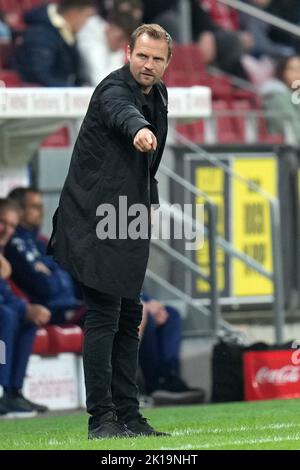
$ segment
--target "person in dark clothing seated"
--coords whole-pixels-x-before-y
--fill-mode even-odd
[[[165,306],[143,293],[142,299],[143,305],[143,319],[141,327],[141,341],[139,353],[139,361],[144,381],[145,390],[146,394],[152,397],[155,405],[182,404],[202,403],[205,398],[205,392],[201,389],[195,389],[189,388],[180,376],[179,358],[182,329],[182,324],[179,312],[174,308],[170,306]]]
[[[16,228],[19,218],[18,208],[14,202],[7,199],[0,199],[0,340],[5,346],[5,360],[0,360],[0,385],[3,389],[3,394],[0,400],[0,416],[5,417],[28,417],[36,415],[37,412],[43,412],[47,411],[47,407],[32,402],[26,399],[21,392],[29,357],[31,353],[37,327],[41,326],[47,323],[50,317],[50,311],[41,305],[34,305],[23,299],[17,297],[12,291],[7,281],[11,274],[11,267],[9,263],[3,255],[4,248]]]
[[[39,234],[43,219],[43,200],[40,192],[32,188],[25,188],[19,187],[11,191],[9,197],[15,201],[20,207],[20,222],[16,229],[15,233],[5,249],[5,254],[13,268],[12,279],[33,302],[37,302],[48,308],[51,312],[51,323],[62,324],[68,321],[74,321],[74,311],[81,308],[82,303],[77,296],[76,286],[70,275],[59,266],[51,257],[46,255],[46,251],[47,241],[41,238]]]
[[[43,5],[33,9],[25,15],[24,20],[28,26],[24,33],[23,37],[19,39],[15,57],[16,68],[20,74],[23,81],[49,87],[62,87],[82,85],[79,74],[80,63],[79,56],[76,46],[76,34],[84,24],[88,17],[95,13],[94,4],[94,0],[61,0],[58,5],[54,4]]]

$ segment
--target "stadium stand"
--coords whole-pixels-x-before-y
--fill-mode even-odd
[[[251,111],[253,115],[262,111],[261,104],[258,95],[233,85],[231,79],[223,73],[216,75],[209,73],[201,57],[198,47],[192,43],[185,45],[176,45],[170,65],[164,77],[165,83],[170,87],[176,87],[181,86],[185,87],[199,85],[211,87],[212,93],[215,124],[217,133],[216,138],[216,143],[247,143],[246,122],[247,111]],[[13,54],[13,44],[1,43],[0,48],[0,80],[8,87],[29,86],[22,83],[17,73],[11,69],[11,58]],[[0,0],[0,11],[17,12],[20,16],[20,26],[22,23],[22,15],[25,11],[46,1],[40,0]],[[208,143],[206,139],[207,134],[202,123],[179,124],[177,130],[195,143]],[[281,136],[268,134],[264,120],[262,116],[252,123],[258,130],[255,141],[262,143],[279,143],[283,140]],[[70,141],[67,128],[63,128],[46,139],[42,145],[48,147],[68,147]]]
[[[211,88],[213,101],[213,116],[207,120],[203,120],[187,124],[177,124],[177,131],[193,142],[199,144],[209,143],[228,144],[241,144],[249,142],[249,135],[255,143],[272,144],[281,144],[284,140],[283,136],[269,134],[263,114],[261,101],[258,94],[236,86],[228,75],[223,73],[213,74],[206,67],[196,46],[192,44],[175,46],[172,61],[163,79],[168,87],[187,87],[200,85]],[[82,331],[79,327],[72,325],[68,326],[50,326],[38,330],[33,348],[33,354],[46,357],[67,353],[79,354],[81,352],[83,336]],[[14,45],[3,41],[0,45],[0,80],[8,87],[25,87],[29,85],[22,82],[19,76],[12,68],[12,59],[14,51]],[[25,27],[22,18],[23,12],[46,1],[40,0],[0,0],[0,11],[11,12],[17,12],[20,16],[20,29]],[[42,146],[50,148],[67,148],[72,144],[68,127],[64,127],[43,141]],[[208,137],[214,134],[215,142],[211,142]]]

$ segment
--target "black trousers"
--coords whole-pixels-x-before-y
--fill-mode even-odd
[[[110,411],[117,413],[118,418],[126,420],[136,417],[139,411],[138,391],[137,382],[139,335],[138,329],[142,319],[142,305],[139,298],[135,300],[113,296],[87,287],[82,285],[83,295],[87,310],[84,328],[84,340],[83,357],[86,393],[87,412],[91,415],[90,424],[97,418]]]

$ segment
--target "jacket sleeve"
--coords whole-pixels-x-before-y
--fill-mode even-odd
[[[103,86],[98,96],[100,107],[100,111],[106,124],[110,128],[118,129],[123,135],[133,139],[137,132],[146,126],[154,132],[156,132],[152,125],[148,122],[135,105],[133,97],[127,88],[111,83]]]
[[[22,240],[17,238],[13,238],[6,247],[5,253],[13,268],[13,279],[17,284],[20,287],[25,290],[30,297],[34,297],[45,300],[58,294],[59,290],[59,285],[56,277],[52,271],[50,266],[48,266],[51,271],[51,276],[37,270],[36,271],[35,264],[38,260],[44,262],[44,259],[36,258],[28,251],[26,246]]]
[[[267,123],[269,132],[276,133],[284,135],[285,129],[285,123],[287,122],[291,127],[295,137],[298,143],[300,142],[300,129],[299,114],[296,106],[292,102],[290,93],[281,92],[275,92],[264,95],[264,109],[270,113],[267,117]]]

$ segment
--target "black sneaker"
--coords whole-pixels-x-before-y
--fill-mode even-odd
[[[24,397],[21,391],[18,391],[17,395],[16,395],[19,399],[19,401],[26,405],[29,405],[32,409],[33,410],[38,412],[39,413],[45,413],[49,411],[49,408],[46,406],[41,404],[35,403],[29,400]]]
[[[88,438],[94,440],[94,439],[113,438],[127,438],[136,436],[132,432],[128,430],[124,424],[118,421],[116,416],[113,413],[109,412],[104,415],[98,419],[94,419],[93,425],[89,425]]]
[[[147,421],[147,419],[140,415],[135,418],[129,421],[125,422],[126,427],[136,436],[170,436],[170,434],[165,432],[157,431],[153,428],[151,427]]]
[[[32,407],[28,404],[23,402],[18,396],[5,393],[1,400],[3,406],[7,409],[7,413],[3,417],[12,418],[29,418],[37,416],[37,411],[32,409]]]

